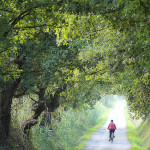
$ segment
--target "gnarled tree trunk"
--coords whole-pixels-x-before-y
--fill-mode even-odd
[[[37,108],[36,108],[33,116],[28,120],[27,119],[23,125],[23,130],[25,134],[29,133],[26,131],[29,131],[31,127],[35,125],[35,123],[36,125],[38,121],[37,120],[38,118],[45,109],[45,97],[44,99],[45,91],[47,89],[44,88],[40,88],[38,93],[37,93],[39,98],[38,103],[38,104]]]
[[[34,114],[30,119],[26,120],[24,124],[23,125],[23,130],[25,134],[29,133],[26,131],[30,131],[30,128],[35,125],[37,124],[38,120],[37,120],[38,118],[41,114],[46,108],[47,107],[48,107],[48,111],[50,112],[54,112],[59,106],[59,101],[60,93],[66,89],[67,85],[66,84],[62,86],[63,87],[58,88],[54,95],[51,94],[50,97],[51,101],[47,102],[49,101],[46,101],[45,96],[45,90],[47,89],[43,88],[40,88],[38,93],[37,93],[39,98],[38,103],[38,105],[36,109],[35,110]]]

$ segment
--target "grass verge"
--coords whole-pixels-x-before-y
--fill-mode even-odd
[[[112,109],[110,107],[109,109],[107,108],[106,112],[105,110],[102,116],[98,119],[98,124],[95,126],[87,130],[83,136],[79,139],[79,142],[80,144],[74,148],[70,149],[73,150],[80,150],[84,148],[87,144],[89,140],[93,133],[101,127],[106,121],[108,115]]]
[[[148,124],[149,123],[149,119],[145,120],[144,120],[139,124],[136,125],[130,117],[127,111],[127,108],[125,111],[127,123],[127,133],[128,139],[131,145],[131,150],[150,150],[150,142],[146,139],[149,139],[150,137],[150,128]]]

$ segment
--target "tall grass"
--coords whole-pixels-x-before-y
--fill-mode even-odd
[[[22,130],[22,125],[25,121],[31,114],[32,110],[31,105],[32,107],[32,103],[28,96],[24,96],[24,97],[16,99],[13,100],[11,115],[12,119],[11,120],[10,134],[8,139],[7,140],[7,147],[4,148],[4,150],[35,150],[35,149],[32,144],[31,138],[30,138],[25,135],[24,134]],[[0,150],[2,149],[0,146]]]
[[[32,110],[33,108],[33,103],[29,97],[25,96],[19,99],[14,99],[12,106],[13,107],[12,114],[12,122],[13,130],[17,131],[17,132],[12,131],[11,134],[12,134],[11,139],[15,139],[14,140],[10,140],[16,149],[22,147],[27,147],[23,149],[34,149],[34,148],[38,150],[69,150],[74,149],[76,150],[81,148],[87,141],[92,133],[105,122],[107,115],[104,116],[104,114],[108,114],[109,110],[108,107],[109,109],[113,105],[114,100],[112,100],[113,102],[110,102],[111,98],[114,99],[112,95],[99,102],[95,105],[93,109],[88,105],[86,103],[83,109],[70,109],[64,112],[64,108],[58,108],[56,112],[54,114],[51,121],[51,124],[48,123],[44,125],[42,121],[42,117],[38,118],[41,119],[41,120],[38,125],[34,126],[31,131],[31,138],[28,140],[32,139],[32,143],[25,140],[24,135],[20,132],[23,124],[26,119],[30,118],[33,112]],[[34,99],[37,99],[36,95],[32,95],[32,97],[35,96]],[[34,147],[31,147],[33,143]],[[19,134],[15,134],[13,133],[18,133]],[[28,144],[29,146],[26,145]]]
[[[78,145],[80,144],[81,140],[80,140],[83,135],[85,134],[88,129],[94,126],[100,121],[99,119],[103,112],[106,111],[106,107],[101,104],[99,102],[95,105],[94,109],[90,109],[90,107],[86,105],[86,109],[80,110],[68,109],[70,110],[66,111],[58,110],[59,114],[59,117],[62,119],[53,118],[51,126],[47,125],[43,127],[39,126],[41,125],[36,126],[32,129],[33,141],[37,146],[38,144],[39,149],[46,150],[70,150],[74,148]],[[49,129],[52,127],[53,130]]]

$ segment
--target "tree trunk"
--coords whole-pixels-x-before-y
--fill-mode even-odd
[[[50,94],[50,101],[47,101],[46,105],[48,109],[49,112],[53,112],[59,107],[59,103],[60,93],[66,90],[67,86],[67,84],[65,84],[63,85],[57,89],[57,90],[54,95]]]
[[[0,96],[0,144],[4,144],[5,143],[8,136],[9,136],[9,132],[11,117],[11,108],[12,100],[13,96],[16,91],[19,84],[21,80],[19,77],[17,80],[11,80],[5,83],[7,84],[3,85],[5,86],[5,89],[1,91]]]
[[[39,99],[38,104],[37,108],[36,108],[33,116],[28,120],[27,119],[23,125],[23,129],[25,134],[29,133],[31,127],[35,125],[35,123],[36,125],[38,121],[37,120],[38,118],[45,109],[46,108],[45,105],[45,97],[44,99],[45,92],[45,88],[40,88],[38,94],[37,92]]]
[[[57,89],[57,90],[54,95],[50,94],[50,100],[48,101],[47,99],[46,104],[47,109],[48,107],[48,112],[50,113],[50,117],[47,121],[47,123],[51,124],[51,120],[52,118],[51,113],[55,111],[59,106],[60,104],[59,103],[60,93],[66,90],[67,86],[67,84],[65,84],[63,85]]]
[[[3,91],[1,94],[0,105],[0,110],[1,108],[0,113],[0,135],[4,135],[2,136],[0,136],[0,142],[3,143],[4,143],[6,139],[9,134],[9,130],[11,117],[11,109],[12,97],[9,92],[10,91],[5,90],[7,91]]]
[[[38,93],[37,93],[39,98],[38,105],[36,109],[35,110],[34,114],[30,119],[26,120],[24,124],[23,125],[23,129],[24,133],[28,135],[29,132],[31,127],[37,124],[38,122],[37,118],[38,120],[38,118],[41,114],[46,108],[46,106],[48,107],[48,111],[50,112],[54,112],[59,106],[59,101],[60,93],[66,89],[67,85],[66,84],[62,86],[63,87],[58,88],[54,95],[51,94],[50,97],[51,101],[50,102],[46,102],[45,95],[44,97],[45,93],[45,90],[47,89],[43,88],[40,88]]]

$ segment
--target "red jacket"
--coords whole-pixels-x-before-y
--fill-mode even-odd
[[[108,129],[116,129],[116,127],[114,123],[110,123],[108,127]]]

